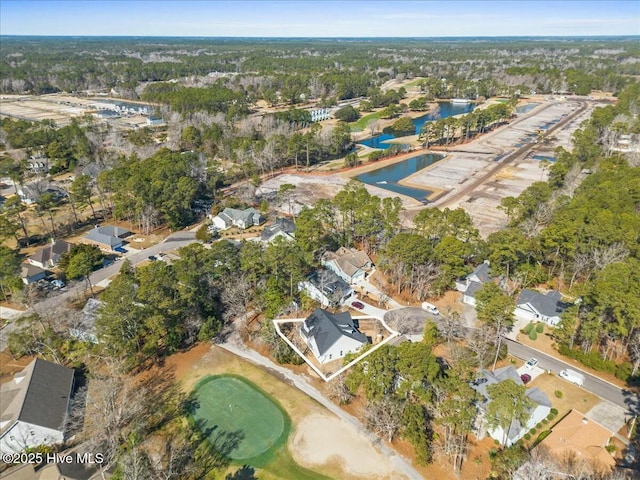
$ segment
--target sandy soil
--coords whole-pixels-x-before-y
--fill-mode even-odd
[[[376,451],[369,441],[364,438],[349,425],[336,418],[323,415],[313,415],[302,420],[298,426],[292,441],[293,450],[298,460],[305,464],[312,465],[322,464],[331,461],[337,461],[351,474],[367,478],[396,478],[393,471],[389,469],[390,465],[386,458]]]

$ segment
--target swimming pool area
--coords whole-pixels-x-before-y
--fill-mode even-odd
[[[429,154],[422,154],[375,170],[358,175],[356,178],[362,182],[413,198],[424,204],[428,203],[427,197],[433,192],[423,189],[410,187],[399,184],[398,182],[440,160],[445,157],[443,155]]]

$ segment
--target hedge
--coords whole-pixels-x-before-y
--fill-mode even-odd
[[[558,410],[555,408],[551,408],[550,411],[551,414],[556,415],[558,414]]]
[[[560,345],[559,352],[561,354],[579,361],[584,365],[597,370],[614,374],[619,379],[626,381],[631,377],[632,366],[628,362],[620,364],[618,364],[610,360],[606,360],[602,359],[597,351],[586,354],[580,350],[571,349],[566,345]]]

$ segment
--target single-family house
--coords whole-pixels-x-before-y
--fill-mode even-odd
[[[549,451],[560,459],[564,459],[568,456],[573,456],[590,462],[598,471],[605,470],[611,470],[616,464],[615,460],[606,449],[614,433],[598,423],[576,410],[572,410],[553,427],[550,434],[541,442]]]
[[[106,225],[102,226],[96,225],[93,229],[89,230],[81,239],[82,242],[86,244],[90,244],[98,246],[101,250],[108,251],[114,251],[124,245],[124,238],[132,234],[127,230],[118,226]]]
[[[560,316],[568,305],[561,301],[562,295],[557,291],[550,291],[544,294],[528,289],[523,289],[520,294],[516,302],[516,307],[514,311],[515,316],[524,320],[537,321],[541,321],[553,326],[557,326],[560,321]]]
[[[41,280],[46,278],[47,272],[41,268],[27,263],[24,263],[21,268],[21,278],[24,284],[29,285],[37,282]]]
[[[29,157],[26,162],[28,171],[35,174],[40,173],[47,173],[50,168],[50,162],[48,158],[41,154],[33,155]]]
[[[366,274],[372,271],[373,267],[373,263],[366,253],[354,248],[341,247],[335,252],[326,252],[322,257],[321,262],[324,267],[332,271],[346,282],[350,284],[358,283],[365,280]]]
[[[463,293],[462,302],[474,306],[476,305],[475,293],[481,288],[483,284],[493,280],[493,278],[490,273],[490,267],[488,262],[483,262],[475,268],[473,272],[456,282],[456,289]]]
[[[349,313],[345,312],[334,314],[322,309],[316,309],[310,316],[306,318],[300,329],[300,334],[313,354],[321,364],[344,357],[347,353],[354,353],[367,343],[367,337],[359,331]]]
[[[304,292],[310,297],[326,307],[339,305],[345,302],[355,294],[354,290],[343,280],[330,270],[321,269],[314,272],[304,281],[298,285],[299,290]]]
[[[480,394],[480,400],[477,405],[480,414],[476,423],[476,429],[478,433],[478,437],[487,434],[507,447],[511,446],[521,438],[532,428],[544,419],[550,412],[552,405],[547,395],[537,387],[526,389],[526,396],[533,401],[534,406],[529,413],[529,418],[525,425],[516,420],[512,421],[506,431],[501,427],[489,428],[486,422],[486,412],[490,400],[487,387],[507,380],[511,380],[520,386],[524,385],[517,371],[514,366],[507,366],[494,371],[480,370],[478,378],[471,383],[472,388]]]
[[[262,231],[260,240],[265,243],[271,243],[277,238],[282,238],[287,241],[293,241],[295,236],[296,227],[295,223],[285,218],[278,218],[273,224],[265,227]]]
[[[162,117],[154,115],[149,115],[146,120],[146,124],[149,126],[155,126],[164,125],[164,121]]]
[[[212,224],[220,230],[225,230],[234,226],[241,229],[245,229],[255,225],[255,226],[260,225],[266,221],[263,215],[255,208],[249,208],[242,210],[231,208],[225,208],[221,213],[211,218]]]
[[[28,263],[42,269],[54,268],[58,263],[62,254],[69,252],[73,246],[73,244],[60,240],[51,239],[50,243],[27,258]]]
[[[66,192],[60,188],[53,185],[47,181],[38,181],[27,184],[18,186],[17,193],[23,203],[29,205],[37,203],[40,197],[44,193],[50,193],[57,199],[61,199],[68,196]]]
[[[82,314],[77,322],[73,322],[69,329],[69,332],[72,337],[82,341],[89,342],[96,344],[99,342],[96,333],[96,320],[100,309],[105,302],[92,298],[89,298],[82,311]]]
[[[0,396],[2,400],[0,407],[0,453],[22,452],[27,448],[43,445],[53,445],[62,443],[65,438],[65,423],[69,409],[74,383],[74,370],[37,358],[14,376],[13,380],[0,386]]]

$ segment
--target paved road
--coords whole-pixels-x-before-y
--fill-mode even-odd
[[[125,257],[134,265],[152,255],[180,248],[196,241],[195,238],[195,233],[182,231],[169,235],[163,242]],[[60,294],[46,298],[33,305],[31,309],[27,310],[23,315],[27,315],[33,312],[41,314],[48,311],[53,311],[67,301],[74,299],[83,294],[86,288],[86,281],[81,281],[67,287]],[[93,273],[90,277],[93,286],[100,282],[107,279],[118,272],[123,262],[118,261]],[[0,330],[0,352],[6,348],[8,335],[16,328],[13,321]]]
[[[569,368],[581,372],[585,377],[583,388],[588,391],[595,394],[604,399],[627,409],[633,408],[634,410],[638,405],[638,395],[628,390],[620,388],[580,369],[532,348],[509,339],[503,338],[508,347],[509,353],[523,360],[527,360],[533,357],[539,360],[539,366],[546,370],[550,370],[556,374],[563,369]]]

